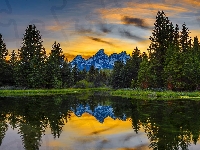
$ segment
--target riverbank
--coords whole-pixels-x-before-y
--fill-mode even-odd
[[[81,94],[88,93],[99,92],[110,91],[110,89],[108,88],[95,88],[83,89],[69,88],[67,89],[33,89],[17,90],[0,90],[0,96],[35,96],[39,95],[43,96],[42,95],[46,96],[49,95],[57,95],[74,94]]]
[[[113,92],[112,90],[111,95],[116,96],[118,96],[130,98],[145,99],[149,100],[154,99],[160,99],[164,100],[175,99],[189,99],[200,100],[200,91],[188,92],[183,92],[165,91],[155,91],[149,90],[133,89],[119,89],[114,91]]]
[[[189,99],[200,100],[200,91],[188,92],[183,92],[163,91],[154,91],[150,90],[132,89],[120,89],[116,90],[109,88],[91,88],[83,89],[69,88],[67,89],[36,89],[16,90],[0,90],[0,96],[35,96],[39,95],[41,96],[56,95],[75,94],[83,94],[81,95],[88,94],[100,94],[103,96],[105,95],[118,96],[130,98],[144,99],[148,100],[159,99],[165,100],[174,99]]]

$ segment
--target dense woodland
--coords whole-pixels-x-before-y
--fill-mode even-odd
[[[0,86],[9,86],[21,88],[61,88],[76,87],[83,88],[92,87],[109,86],[115,88],[140,88],[145,89],[149,88],[160,89],[166,89],[178,91],[182,91],[187,90],[187,91],[198,90],[200,87],[200,45],[197,37],[191,38],[189,30],[184,22],[180,30],[178,25],[173,25],[163,11],[158,11],[152,34],[149,38],[151,42],[148,49],[148,54],[142,53],[137,47],[133,50],[131,58],[125,64],[119,61],[115,62],[113,70],[101,70],[95,69],[93,65],[88,72],[85,69],[81,71],[76,66],[72,67],[63,54],[60,44],[56,42],[53,43],[51,53],[47,54],[42,44],[43,42],[39,30],[37,30],[35,25],[29,25],[25,31],[25,32],[21,47],[17,53],[14,49],[9,55],[1,34],[0,35]],[[9,59],[5,59],[9,56]]]

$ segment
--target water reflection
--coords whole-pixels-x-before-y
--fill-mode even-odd
[[[94,147],[97,149],[124,149],[129,148],[140,149],[171,150],[182,149],[184,150],[192,148],[194,149],[196,144],[196,148],[199,149],[198,140],[199,140],[200,122],[199,116],[200,114],[200,102],[196,101],[185,101],[181,100],[173,101],[156,101],[134,100],[116,97],[96,96],[90,96],[85,99],[81,99],[77,96],[71,95],[66,95],[64,96],[53,96],[21,97],[1,97],[0,102],[0,145],[5,142],[8,143],[8,141],[4,141],[6,135],[9,131],[8,137],[11,134],[9,129],[12,128],[21,138],[24,149],[30,150],[44,148],[44,141],[47,133],[50,132],[54,139],[60,139],[65,138],[67,141],[66,137],[76,132],[80,134],[80,136],[70,140],[85,143],[91,143],[96,141]],[[6,149],[5,145],[0,147],[0,149]],[[75,120],[75,118],[83,118],[82,123],[80,119]],[[124,144],[125,142],[127,147],[119,146]],[[132,126],[130,131],[128,130],[128,126]],[[97,123],[92,123],[95,119]],[[65,137],[61,137],[63,133]],[[126,144],[131,142],[131,144]]]

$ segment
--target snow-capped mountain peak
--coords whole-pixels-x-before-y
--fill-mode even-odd
[[[95,68],[102,69],[113,69],[114,63],[116,61],[123,61],[125,64],[130,57],[130,55],[127,55],[125,51],[122,52],[118,54],[116,53],[114,53],[109,56],[106,53],[105,55],[104,49],[100,49],[97,53],[88,59],[86,60],[80,55],[78,55],[73,59],[71,63],[72,67],[76,64],[79,69],[82,70],[85,68],[87,70],[89,70],[92,65],[96,66],[95,67]]]

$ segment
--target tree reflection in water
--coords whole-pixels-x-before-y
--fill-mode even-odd
[[[134,100],[117,97],[95,96],[93,95],[80,100],[78,96],[70,95],[63,96],[43,96],[21,97],[0,97],[0,146],[1,144],[9,125],[13,129],[17,128],[23,143],[25,149],[39,149],[42,141],[42,136],[46,133],[47,128],[51,128],[51,133],[54,138],[59,138],[62,133],[63,127],[69,120],[72,112],[79,117],[86,112],[93,116],[101,123],[103,123],[105,118],[110,117],[113,119],[130,120],[132,124],[133,132],[138,133],[143,128],[150,142],[149,148],[157,150],[176,150],[180,149],[187,150],[190,144],[196,144],[199,139],[200,121],[199,117],[200,115],[200,102],[187,100],[187,101],[178,100],[161,101],[151,100],[147,101],[143,100]],[[126,140],[131,137],[126,137]]]

